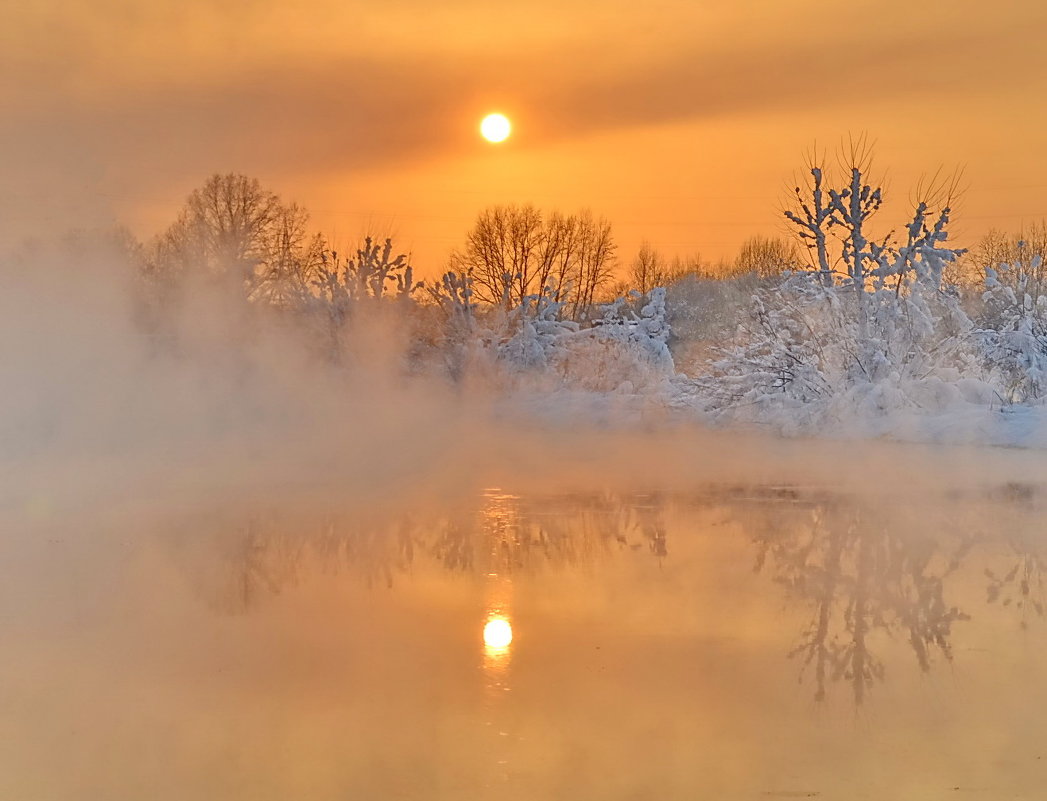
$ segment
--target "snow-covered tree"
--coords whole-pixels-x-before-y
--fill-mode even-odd
[[[388,237],[381,245],[368,236],[357,250],[354,258],[344,258],[337,252],[329,249],[319,239],[317,257],[311,265],[307,289],[298,307],[308,324],[318,326],[323,332],[324,348],[330,359],[340,361],[343,350],[342,338],[347,325],[355,314],[384,312],[386,303],[397,303],[403,309],[422,286],[413,280],[413,269],[406,254],[393,255],[393,243]]]
[[[831,172],[813,155],[808,162],[809,182],[803,187],[796,185],[794,208],[784,210],[784,214],[812,255],[810,266],[823,285],[840,285],[853,290],[857,310],[865,309],[868,290],[891,286],[899,293],[911,282],[918,280],[940,288],[944,268],[966,252],[946,246],[952,203],[959,192],[960,175],[938,176],[918,185],[911,219],[904,225],[904,240],[898,241],[893,231],[877,235],[870,231],[870,221],[880,209],[885,199],[885,190],[869,177],[873,162],[871,146],[864,137],[850,140],[847,148],[841,151],[839,168],[844,177],[842,185],[834,186]]]
[[[720,415],[772,422],[795,431],[857,416],[873,420],[896,410],[938,405],[959,394],[944,386],[973,363],[971,335],[972,325],[955,295],[941,288],[942,267],[956,257],[957,251],[942,246],[948,215],[942,212],[930,226],[922,205],[915,212],[907,244],[900,247],[874,246],[840,222],[852,234],[844,252],[852,254],[860,241],[864,255],[838,283],[826,284],[820,270],[788,276],[779,286],[760,288],[753,297],[751,312],[739,326],[735,337],[711,362],[700,383],[711,410]],[[866,286],[860,293],[853,290],[855,280]]]
[[[893,410],[939,405],[958,394],[945,386],[976,361],[971,336],[973,326],[954,293],[942,284],[943,270],[964,252],[947,246],[950,200],[955,192],[955,182],[932,181],[917,191],[917,202],[900,242],[891,234],[874,237],[868,223],[884,203],[884,190],[867,179],[872,156],[863,138],[852,143],[843,160],[845,184],[834,188],[820,164],[810,164],[810,198],[797,188],[798,209],[784,212],[813,253],[811,270],[787,277],[780,285],[760,288],[753,297],[751,312],[699,382],[715,413],[776,421],[789,428],[857,416],[874,419]]]

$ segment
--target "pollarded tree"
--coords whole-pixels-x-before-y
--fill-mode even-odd
[[[830,261],[828,236],[833,223],[832,210],[825,185],[824,155],[820,156],[816,148],[812,148],[805,165],[808,175],[803,184],[797,180],[794,190],[793,208],[784,210],[784,216],[796,226],[798,236],[811,255],[811,264],[823,286],[832,285],[832,266]]]
[[[386,238],[382,244],[367,236],[356,252],[356,258],[343,259],[336,251],[324,249],[318,263],[312,271],[310,283],[320,298],[335,306],[392,298],[406,299],[422,286],[413,280],[413,270],[407,254],[401,253],[395,256],[391,238]]]
[[[811,265],[823,286],[840,285],[852,288],[858,309],[865,309],[867,291],[892,286],[897,292],[915,280],[928,282],[939,288],[943,267],[955,260],[966,251],[946,247],[951,206],[960,191],[958,174],[943,178],[939,175],[917,186],[912,217],[903,227],[904,237],[900,239],[891,232],[877,237],[870,233],[869,220],[881,209],[885,190],[869,177],[873,161],[871,144],[863,136],[849,141],[839,154],[839,167],[845,180],[835,187],[822,159],[810,156],[807,166],[810,177],[805,187],[795,186],[793,207],[783,212],[810,253]]]
[[[367,236],[356,250],[355,257],[346,258],[327,247],[323,238],[318,236],[313,241],[305,292],[302,296],[301,309],[311,313],[311,319],[320,325],[321,341],[327,357],[336,362],[344,355],[343,340],[348,324],[361,313],[376,313],[388,303],[408,303],[422,285],[414,281],[413,271],[408,254],[396,254],[390,237],[380,243]]]
[[[811,183],[819,197],[806,198],[800,190],[801,209],[785,211],[813,252],[811,272],[795,274],[775,288],[764,287],[754,299],[749,317],[738,329],[736,344],[712,363],[706,386],[712,408],[728,415],[756,415],[766,420],[775,417],[790,429],[848,418],[857,410],[876,415],[897,407],[922,408],[944,382],[970,366],[976,357],[970,350],[971,321],[942,282],[943,270],[964,252],[946,246],[951,197],[956,193],[956,179],[933,180],[917,189],[913,214],[898,236],[889,233],[878,240],[869,232],[868,222],[881,206],[884,191],[867,178],[871,159],[863,144],[844,152],[845,184],[835,189],[820,165],[811,166]]]
[[[822,284],[828,286],[838,281],[853,288],[858,306],[863,307],[863,296],[875,269],[872,250],[876,243],[870,243],[866,222],[880,209],[883,199],[883,189],[868,182],[872,164],[872,149],[865,136],[850,140],[839,154],[839,168],[846,176],[846,182],[836,189],[832,186],[822,157],[813,150],[806,163],[810,178],[805,186],[794,187],[794,208],[784,210],[784,217],[796,226],[798,235],[811,254],[811,260]],[[832,258],[833,233],[840,248],[839,256]],[[834,269],[838,264],[842,269]]]

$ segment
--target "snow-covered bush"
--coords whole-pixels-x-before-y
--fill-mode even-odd
[[[594,391],[626,390],[655,385],[675,375],[675,365],[667,344],[671,334],[666,307],[666,293],[663,287],[655,287],[642,298],[639,314],[626,311],[621,299],[602,308],[602,316],[593,326],[579,329],[558,340],[550,362],[551,366],[568,386]]]
[[[561,320],[559,316],[564,304],[555,300],[546,292],[536,295],[526,296],[520,306],[508,312],[507,317],[511,335],[498,346],[498,354],[501,361],[512,368],[520,370],[542,370],[548,368],[563,338],[579,329],[578,323],[568,320]]]
[[[558,318],[563,305],[544,295],[534,296],[509,313],[511,336],[498,346],[499,361],[510,370],[523,373],[529,377],[541,376],[563,387],[593,391],[612,391],[627,385],[633,388],[657,382],[674,374],[673,360],[667,345],[670,333],[665,303],[665,289],[657,286],[647,294],[638,314],[624,310],[625,302],[621,299],[601,309],[602,315],[593,325],[584,328],[577,322]]]
[[[1042,403],[1047,396],[1047,296],[1035,293],[1039,283],[1029,275],[1006,275],[1013,268],[1002,264],[999,272],[991,267],[986,268],[985,292],[982,297],[983,306],[977,338],[985,368],[999,388],[1001,399],[1007,403]],[[1000,280],[1002,272],[1009,279],[1006,283]]]
[[[672,336],[668,344],[676,364],[683,372],[698,373],[714,354],[715,349],[720,348],[735,334],[739,320],[748,315],[753,294],[763,287],[776,286],[782,279],[762,279],[754,274],[716,278],[700,277],[692,274],[673,282],[667,287],[666,304]]]
[[[552,291],[526,296],[521,304],[507,310],[499,306],[477,307],[471,303],[470,278],[450,273],[427,290],[436,302],[443,317],[442,336],[432,338],[432,351],[440,353],[452,381],[481,380],[507,389],[522,386],[546,389],[569,389],[599,392],[634,389],[658,383],[676,373],[668,345],[670,330],[664,288],[655,288],[638,300],[623,298],[600,308],[601,317],[589,324],[565,318],[566,302],[557,299]]]
[[[709,409],[717,415],[772,423],[799,430],[830,421],[845,422],[850,416],[878,417],[900,408],[925,408],[961,401],[961,392],[942,388],[961,377],[974,360],[970,352],[970,323],[954,296],[918,284],[903,292],[886,289],[869,292],[859,301],[848,287],[824,286],[816,274],[802,273],[788,277],[778,288],[761,290],[753,296],[751,314],[740,324],[735,340],[713,360],[699,382]]]
[[[761,291],[751,297],[751,314],[738,326],[734,343],[721,349],[719,357],[711,362],[702,382],[715,409],[726,410],[733,407],[749,407],[755,410],[773,404],[793,405],[811,403],[827,397],[831,391],[829,376],[840,371],[844,366],[830,364],[830,359],[841,354],[830,350],[832,343],[854,338],[849,329],[850,315],[839,307],[849,299],[809,279],[806,274],[791,277],[775,290]]]

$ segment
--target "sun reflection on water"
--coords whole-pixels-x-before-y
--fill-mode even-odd
[[[505,668],[513,638],[510,610],[512,603],[512,583],[508,565],[504,561],[507,548],[516,540],[520,523],[518,506],[520,498],[496,488],[484,490],[484,503],[481,514],[488,547],[485,559],[487,570],[485,584],[485,620],[483,630],[483,641],[485,661],[489,667]]]
[[[483,630],[483,637],[485,652],[490,656],[496,656],[507,652],[512,641],[513,634],[511,624],[505,617],[493,616],[486,623]]]

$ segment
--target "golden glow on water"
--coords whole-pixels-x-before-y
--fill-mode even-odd
[[[503,617],[494,617],[487,621],[483,630],[483,637],[485,650],[498,652],[507,650],[512,642],[513,634],[510,622]]]
[[[164,786],[169,798],[424,798],[430,801],[631,798],[727,799],[850,798],[860,786],[868,799],[1043,798],[1047,654],[1047,619],[1017,604],[1040,604],[1047,556],[1039,491],[1016,502],[906,495],[906,503],[776,488],[724,494],[590,493],[567,498],[515,496],[492,488],[472,518],[455,509],[408,530],[430,548],[466,525],[475,556],[471,570],[420,559],[389,591],[375,592],[371,572],[339,571],[345,553],[330,541],[352,543],[359,529],[355,507],[323,528],[314,517],[221,516],[174,515],[166,506],[142,519],[158,533],[133,560],[124,553],[131,528],[53,548],[37,542],[38,527],[14,525],[0,547],[3,594],[31,617],[0,616],[3,735],[14,730],[0,751],[0,799],[138,798],[142,786]],[[203,520],[209,526],[198,544],[184,542]],[[549,547],[538,550],[539,527],[546,528]],[[140,758],[144,750],[164,754],[162,762]],[[52,770],[58,752],[72,768]],[[68,621],[76,619],[81,635],[68,637]]]

